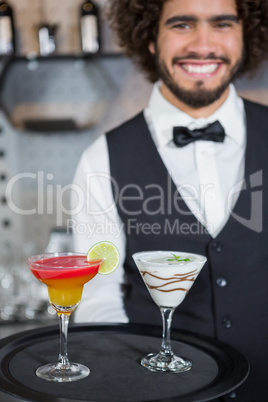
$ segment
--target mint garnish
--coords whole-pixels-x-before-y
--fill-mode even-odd
[[[174,261],[183,262],[187,262],[191,260],[189,258],[181,259],[181,257],[176,255],[172,253],[170,254],[174,257],[170,258],[168,258],[167,261]]]

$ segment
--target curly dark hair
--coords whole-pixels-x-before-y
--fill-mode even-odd
[[[160,17],[163,5],[166,0],[109,0],[106,12],[107,17],[110,21],[111,27],[116,33],[119,45],[127,56],[131,57],[135,63],[145,72],[150,81],[154,82],[158,80],[158,75],[155,62],[155,56],[150,53],[148,49],[149,42],[156,42],[159,17]],[[262,61],[268,57],[268,0],[236,0],[236,4],[239,18],[243,21],[244,41],[244,50],[245,56],[244,61],[237,75],[250,74],[256,71]]]

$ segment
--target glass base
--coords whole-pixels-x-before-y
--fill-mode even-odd
[[[38,377],[48,381],[61,382],[70,382],[79,380],[84,378],[89,375],[90,371],[87,367],[81,364],[74,363],[70,363],[67,365],[63,365],[59,363],[57,364],[47,364],[38,368],[36,371],[36,374]]]
[[[141,360],[141,365],[151,371],[156,372],[164,372],[169,371],[175,373],[179,373],[187,371],[192,368],[192,363],[189,361],[175,355],[171,356],[165,356],[159,353],[157,354],[150,354],[145,357]]]

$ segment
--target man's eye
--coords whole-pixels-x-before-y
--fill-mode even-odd
[[[225,22],[219,22],[221,23],[217,23],[216,26],[218,28],[229,28],[233,25],[231,23]]]
[[[173,26],[175,28],[182,29],[186,29],[190,28],[189,24],[185,23],[180,23]]]

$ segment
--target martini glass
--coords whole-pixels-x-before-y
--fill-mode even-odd
[[[32,273],[39,281],[47,285],[49,298],[51,305],[56,311],[59,317],[60,327],[60,350],[58,358],[58,362],[54,364],[50,363],[40,367],[36,371],[36,375],[45,380],[59,382],[70,382],[82,379],[89,375],[90,371],[87,367],[81,364],[69,362],[67,350],[67,341],[69,318],[80,302],[82,295],[83,285],[92,279],[97,273],[102,263],[101,259],[88,262],[85,255],[73,253],[48,253],[28,257],[28,263]]]
[[[206,257],[200,255],[189,253],[173,251],[149,251],[147,252],[140,252],[133,254],[133,258],[137,266],[151,296],[160,309],[163,324],[162,343],[159,353],[155,354],[151,353],[144,357],[141,361],[141,365],[145,367],[151,371],[158,372],[170,371],[176,373],[184,372],[190,370],[192,366],[192,362],[181,357],[174,355],[171,345],[170,335],[173,313],[178,305],[182,302],[200,272],[206,261]]]

